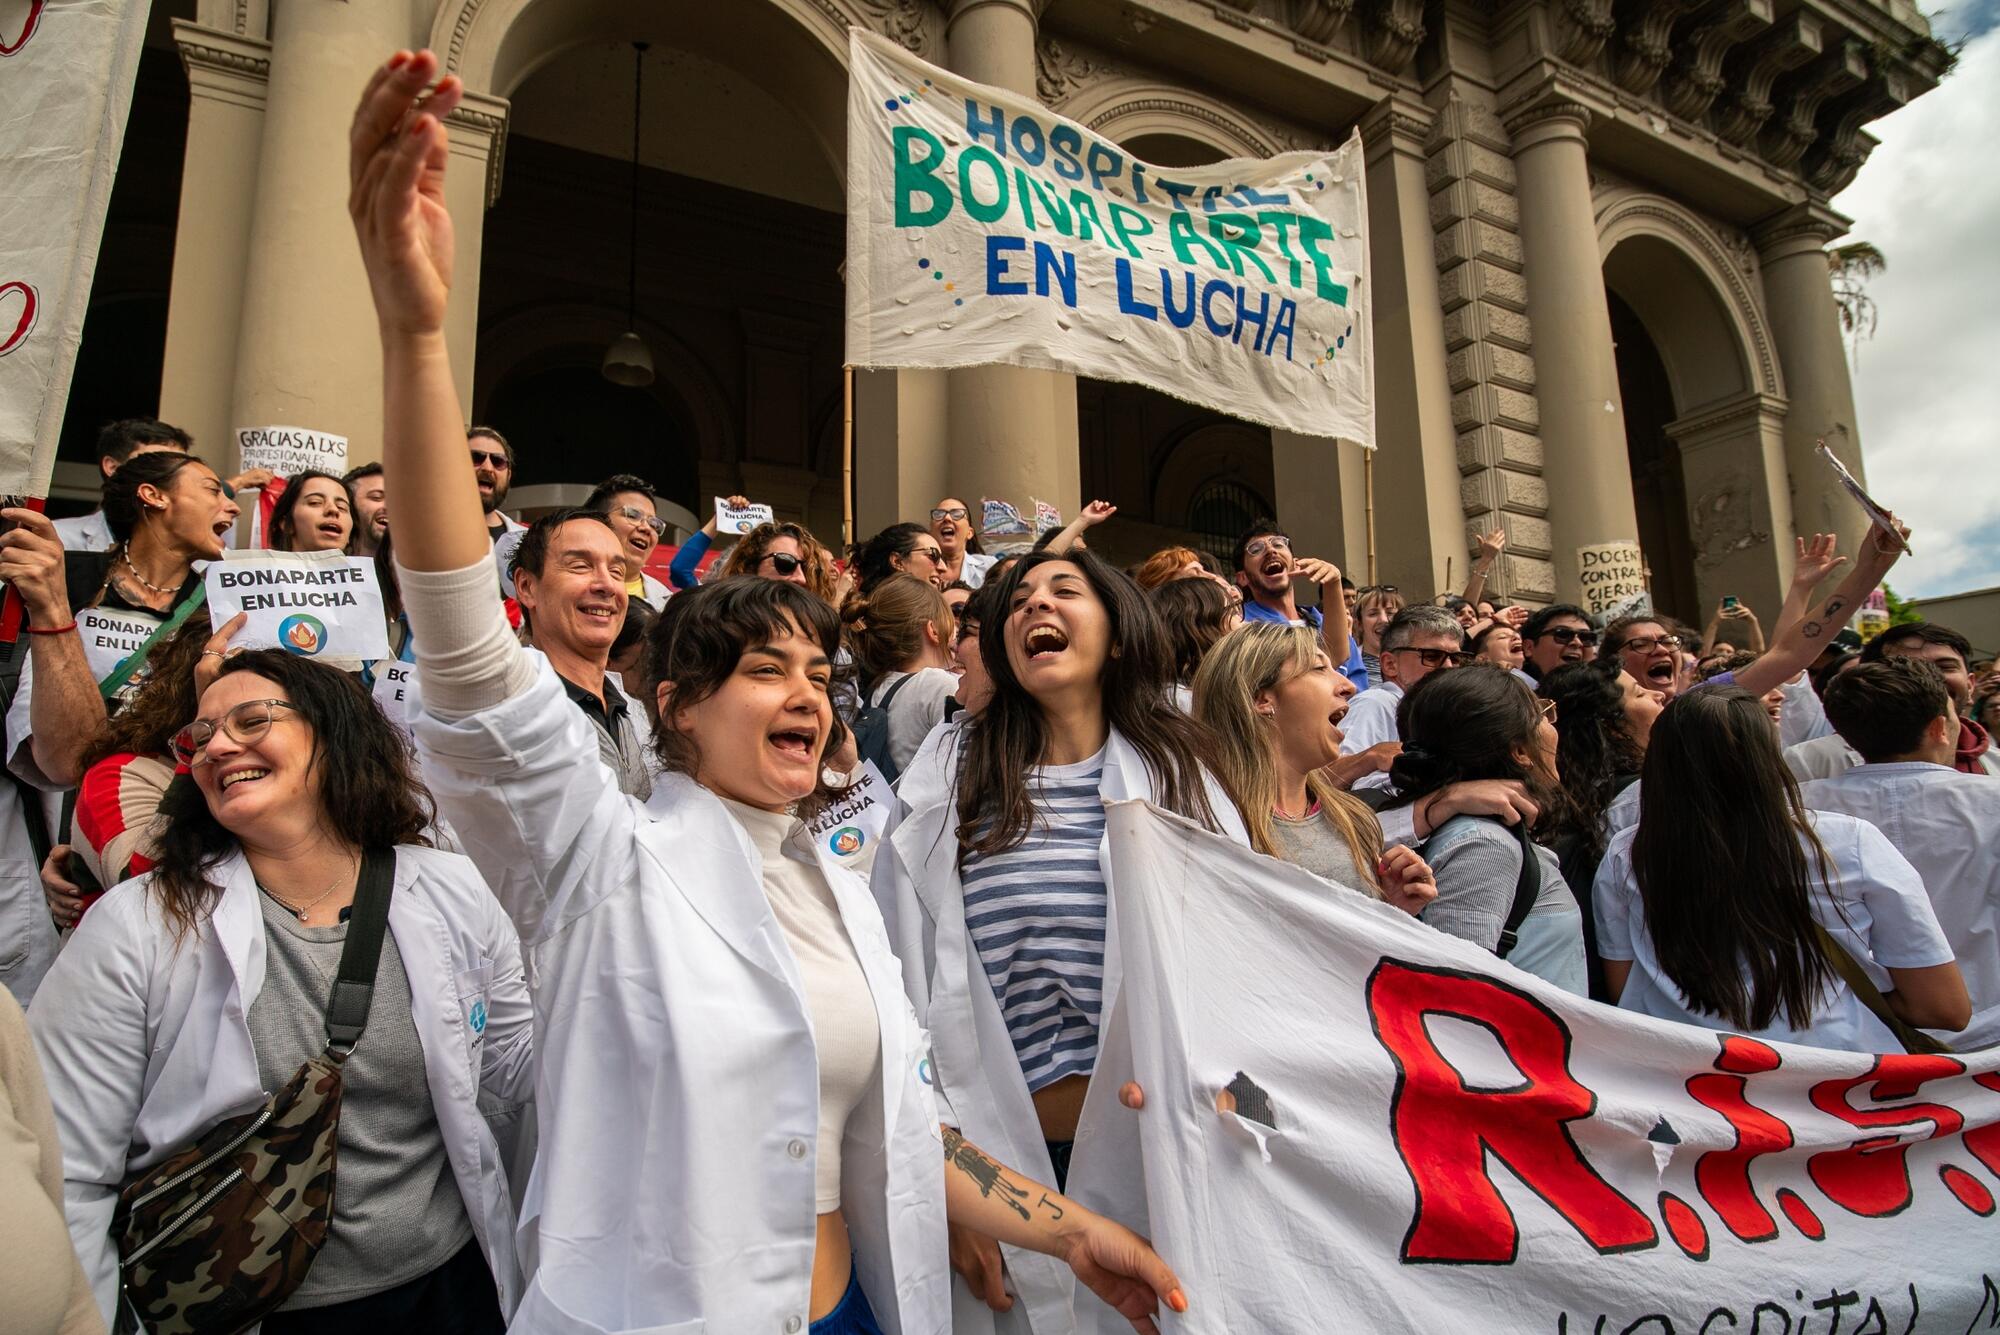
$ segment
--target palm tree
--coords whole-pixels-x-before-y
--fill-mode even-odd
[[[1884,254],[1871,242],[1857,241],[1830,249],[1827,253],[1831,272],[1833,294],[1838,306],[1844,333],[1854,342],[1872,336],[1879,322],[1879,309],[1864,289],[1868,281],[1885,271],[1887,262]]]

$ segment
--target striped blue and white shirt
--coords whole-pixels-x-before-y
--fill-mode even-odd
[[[1087,1075],[1094,1069],[1101,1009],[1107,894],[1098,854],[1107,822],[1099,791],[1105,756],[1102,751],[1083,763],[1031,768],[1027,779],[1036,817],[1023,843],[994,855],[968,854],[961,875],[968,931],[991,983],[1031,1093],[1072,1074]]]

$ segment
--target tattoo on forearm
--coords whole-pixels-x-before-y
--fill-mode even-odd
[[[982,1196],[993,1198],[998,1191],[998,1199],[1026,1220],[1032,1217],[1023,1202],[1028,1199],[1028,1193],[1007,1180],[1000,1165],[968,1142],[955,1129],[943,1128],[943,1145],[946,1162],[971,1178],[978,1187]]]
[[[1065,1212],[1062,1205],[1052,1198],[1045,1192],[1038,1203],[1039,1207],[1045,1207],[1050,1211],[1052,1220],[1060,1220]]]

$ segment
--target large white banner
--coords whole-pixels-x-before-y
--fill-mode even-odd
[[[1567,995],[1475,948],[1286,864],[1259,857],[1137,802],[1110,809],[1113,921],[1125,970],[1073,1162],[1071,1194],[1140,1221],[1185,1282],[1193,1308],[1171,1328],[1184,1333],[1457,1331],[1560,1335],[1899,1335],[2000,1329],[2000,1051],[1966,1057],[1852,1054],[1764,1043],[1633,1015]],[[1144,1203],[1115,1186],[1119,1160],[1143,1155]],[[1147,1091],[1142,1113],[1116,1106],[1114,1083],[1132,1077]]]
[[[87,306],[113,177],[116,171],[149,7],[143,0],[0,0],[0,201],[0,494],[46,496]]]
[[[847,360],[862,367],[954,367],[1004,363],[1135,383],[1269,426],[1374,445],[1374,422],[1364,165],[1358,136],[1336,150],[1172,169],[1141,162],[1117,144],[1023,96],[957,77],[858,27],[850,29]]]

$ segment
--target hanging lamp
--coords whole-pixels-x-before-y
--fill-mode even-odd
[[[642,96],[643,56],[649,45],[644,42],[634,42],[634,95],[628,248],[628,328],[607,349],[601,368],[606,379],[623,386],[642,387],[651,384],[655,375],[653,355],[647,343],[636,331],[636,259],[639,221],[638,202],[640,167],[640,139],[643,107]]]

